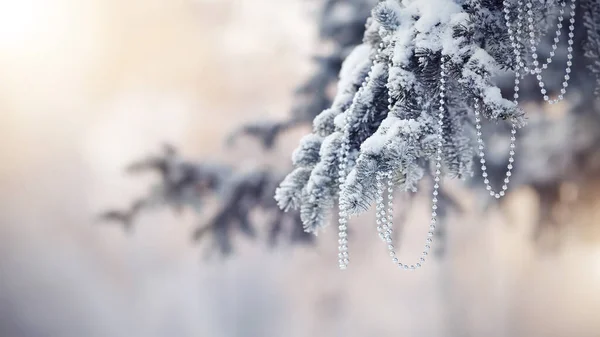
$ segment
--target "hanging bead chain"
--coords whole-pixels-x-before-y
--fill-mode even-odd
[[[340,269],[342,270],[346,269],[349,263],[348,240],[347,228],[348,218],[348,212],[340,205],[338,221],[338,264]],[[353,123],[353,119],[349,113],[347,113],[343,133],[343,138],[341,146],[341,151],[338,175],[339,175],[338,180],[340,189],[339,193],[341,194],[341,188],[345,181],[347,173],[347,168],[350,146],[349,142],[350,134],[350,128]],[[353,98],[349,111],[351,111],[357,100],[357,98],[364,90],[364,86],[368,80],[368,76],[362,83]]]
[[[519,46],[521,39],[523,15],[523,2],[519,0],[517,6],[516,35],[512,28],[513,24],[510,21],[510,7],[508,1],[503,2],[507,29],[515,57],[515,74],[513,102],[516,106],[518,104],[521,67],[524,73],[538,74],[535,76],[539,82],[540,91],[543,96],[544,100],[551,104],[560,102],[564,97],[570,76],[572,61],[572,53],[575,7],[575,0],[571,0],[571,6],[568,47],[567,64],[565,80],[562,84],[561,93],[556,100],[550,100],[546,94],[547,92],[541,75],[542,69],[546,69],[551,62],[560,39],[565,4],[564,0],[561,4],[560,14],[550,57],[546,59],[546,63],[542,64],[540,69],[538,59],[533,22],[533,15],[531,0],[526,3],[527,8],[529,36],[530,47],[532,54],[534,69],[527,68],[521,58],[521,52]],[[516,126],[513,122],[511,126],[510,146],[508,163],[503,185],[501,191],[495,191],[490,184],[488,177],[484,150],[485,146],[482,138],[481,125],[481,114],[479,108],[479,98],[475,98],[475,115],[477,138],[482,175],[486,189],[492,196],[498,199],[504,196],[508,187],[512,173],[515,152],[516,130]]]
[[[533,62],[535,68],[533,71],[537,74],[536,77],[539,82],[537,82],[544,100],[550,104],[554,104],[563,100],[566,93],[566,89],[568,86],[571,72],[572,60],[574,29],[575,18],[576,0],[571,0],[570,22],[568,35],[567,60],[565,71],[566,72],[560,93],[557,99],[551,100],[549,98],[546,94],[545,84],[541,74],[542,69],[538,68],[539,63],[535,45],[535,34],[533,30],[533,25],[529,24],[530,32],[530,39]],[[533,21],[533,14],[531,1],[527,1],[528,12],[527,10],[528,20],[531,24]],[[558,42],[556,37],[554,42]],[[560,27],[562,27],[561,23]]]
[[[348,240],[348,236],[347,229],[349,216],[347,210],[340,205],[338,217],[338,265],[341,270],[347,269],[349,263]],[[350,128],[355,122],[352,116],[347,112],[343,131],[343,138],[341,146],[340,162],[338,168],[339,193],[341,196],[342,187],[348,174],[347,169],[350,147]],[[351,105],[347,111],[352,111],[357,102],[358,98],[361,96],[365,89],[364,89],[371,76],[373,71],[373,67],[379,63],[381,59],[381,55],[384,45],[381,43],[372,64],[371,68],[353,98]]]
[[[523,64],[524,71],[533,75],[540,73],[543,69],[547,69],[548,65],[552,62],[560,40],[564,18],[564,9],[566,6],[566,1],[561,1],[560,6],[557,27],[553,44],[552,43],[550,54],[545,63],[543,63],[541,69],[538,67],[539,63],[537,60],[537,54],[533,62],[534,66],[533,70],[529,68]],[[527,4],[528,23],[531,51],[536,54],[537,49],[536,47],[533,20],[532,2],[531,4],[530,0]],[[523,6],[523,2],[520,0],[517,2],[518,20],[522,21]]]
[[[512,173],[515,152],[516,130],[516,125],[512,122],[511,129],[511,138],[508,162],[503,185],[501,191],[495,191],[491,185],[488,176],[484,148],[485,150],[485,144],[482,138],[482,133],[481,116],[479,102],[479,98],[476,96],[474,104],[475,122],[478,147],[483,181],[489,194],[497,199],[505,196],[510,180]],[[513,34],[513,25],[510,21],[510,10],[508,1],[503,1],[505,17],[505,21],[515,58],[515,75],[514,84],[513,103],[517,106],[519,96],[520,72],[524,64],[521,58],[521,52],[519,47],[522,24],[521,15],[522,11],[519,6],[518,18],[516,24],[516,35]]]
[[[383,172],[376,173],[376,186],[377,190],[376,203],[376,218],[377,230],[380,237],[387,245],[388,251],[393,263],[403,270],[415,270],[422,267],[431,249],[431,246],[436,227],[437,219],[437,208],[441,170],[443,143],[443,120],[446,108],[445,94],[446,72],[445,57],[442,56],[441,68],[440,91],[439,95],[440,99],[438,119],[438,140],[435,160],[434,183],[432,195],[432,210],[429,229],[424,247],[418,262],[410,264],[400,262],[397,256],[393,242],[392,236],[393,226],[393,175],[391,171]],[[387,211],[384,206],[384,180],[387,187]]]
[[[346,269],[349,263],[348,242],[347,227],[348,215],[345,209],[340,205],[338,221],[338,262],[339,268],[343,270]],[[344,129],[344,135],[341,147],[342,146],[339,167],[339,176],[340,194],[341,192],[341,187],[345,181],[349,152],[349,131],[352,118],[347,114]],[[358,95],[362,90],[362,85],[357,92]]]
[[[441,157],[443,146],[443,120],[445,112],[445,93],[446,71],[445,57],[442,57],[441,66],[439,119],[438,140],[435,162],[434,185],[432,201],[432,211],[429,231],[424,249],[418,263],[408,265],[398,261],[392,239],[393,223],[393,187],[392,172],[378,172],[376,176],[377,192],[376,215],[377,229],[380,237],[387,245],[388,250],[393,262],[405,270],[414,270],[421,267],[429,253],[437,221],[437,200],[441,170]],[[565,80],[562,84],[561,93],[556,100],[550,100],[547,95],[541,73],[551,63],[560,40],[561,31],[564,13],[565,1],[561,2],[560,15],[551,52],[545,63],[539,66],[533,20],[532,2],[528,0],[527,7],[530,48],[532,52],[533,68],[526,67],[522,59],[520,50],[523,16],[523,1],[519,0],[517,9],[516,34],[515,36],[510,19],[510,11],[508,0],[503,0],[506,23],[515,58],[515,83],[513,101],[516,105],[518,101],[521,72],[535,74],[544,100],[551,104],[559,102],[564,98],[571,72],[575,16],[576,0],[571,0],[571,5],[567,61]],[[481,128],[481,115],[479,107],[479,98],[475,98],[475,115],[480,162],[485,185],[491,196],[499,198],[504,196],[509,184],[515,154],[516,126],[513,122],[511,129],[509,160],[502,190],[498,192],[494,191],[489,182],[488,178]],[[348,211],[340,207],[339,218],[338,260],[340,269],[346,269],[349,263],[347,226],[348,218]],[[351,115],[347,114],[343,131],[343,137],[339,168],[339,178],[340,190],[346,178],[350,146],[349,142],[351,125],[355,122]],[[354,96],[350,111],[363,91],[372,74],[372,67]],[[384,46],[382,42],[373,62],[373,67],[381,61],[381,52]],[[387,212],[384,206],[384,180],[387,185]],[[390,111],[394,100],[388,97]]]
[[[492,197],[498,199],[505,196],[510,180],[512,173],[515,151],[516,134],[517,128],[514,122],[511,125],[511,131],[509,157],[503,185],[500,191],[494,190],[489,181],[488,176],[484,148],[485,150],[485,144],[482,138],[481,114],[479,107],[479,98],[476,97],[474,104],[476,131],[482,176],[486,189]],[[515,57],[515,77],[514,84],[513,103],[517,106],[519,95],[520,74],[523,64],[519,47],[520,37],[522,25],[521,20],[521,11],[518,14],[519,19],[516,24],[516,37],[513,33],[512,24],[510,21],[510,9],[507,1],[505,0],[504,4],[505,20],[511,43]]]
[[[342,270],[346,269],[349,263],[348,240],[347,226],[348,224],[348,213],[340,204],[338,218],[338,264],[340,269]],[[345,117],[345,122],[343,132],[343,137],[341,147],[341,153],[339,161],[338,172],[339,192],[341,195],[341,190],[346,178],[350,146],[349,142],[350,136],[350,130],[351,126],[354,122],[351,114],[347,113]],[[369,76],[367,76],[362,83],[354,96],[350,107],[347,111],[351,111],[357,100],[364,90],[364,88],[369,79]],[[369,75],[370,75],[372,70],[369,70]]]
[[[399,263],[396,257],[396,253],[392,241],[393,208],[393,183],[391,179],[391,172],[377,172],[376,177],[376,186],[377,190],[376,205],[376,219],[377,229],[379,236],[387,245],[389,252],[395,263]],[[388,189],[387,199],[388,207],[387,213],[384,206],[384,189],[385,179],[387,179]]]
[[[348,241],[348,236],[347,229],[349,216],[347,210],[340,206],[338,221],[338,265],[340,269],[345,270],[348,266],[349,262]],[[343,138],[341,148],[340,162],[338,168],[338,180],[340,189],[339,193],[341,194],[341,189],[348,173],[347,168],[349,158],[350,144],[350,128],[355,122],[351,115],[347,113],[343,131]],[[347,111],[352,111],[358,99],[364,91],[364,88],[372,76],[373,68],[382,61],[381,55],[384,45],[381,43],[377,52],[371,68],[354,96],[350,107]]]
[[[510,179],[512,172],[515,152],[516,130],[514,123],[511,129],[510,146],[507,170],[505,174],[504,183],[502,186],[502,190],[497,192],[493,190],[488,177],[484,150],[485,146],[482,136],[481,129],[481,120],[479,108],[479,98],[475,98],[474,108],[477,133],[477,138],[482,175],[486,189],[492,197],[498,199],[504,196],[510,182]]]
[[[546,63],[540,64],[538,59],[536,38],[533,24],[534,20],[531,0],[528,0],[526,4],[527,10],[527,23],[531,56],[533,60],[533,68],[526,67],[522,59],[516,62],[516,67],[523,68],[524,74],[529,73],[536,76],[540,90],[544,100],[550,104],[554,104],[563,100],[571,73],[574,31],[576,0],[571,0],[570,22],[568,35],[567,60],[564,79],[557,99],[551,100],[547,94],[544,81],[541,73],[553,60],[560,38],[563,25],[564,15],[564,9],[566,6],[566,2],[562,0],[557,25],[554,41],[550,55],[546,60]],[[520,53],[517,42],[521,43],[520,37],[523,18],[523,1],[517,1],[517,17],[516,24],[517,28],[516,35],[513,35],[510,20],[510,10],[508,1],[503,1],[507,28],[512,45],[516,56]],[[520,55],[516,58],[520,59]]]

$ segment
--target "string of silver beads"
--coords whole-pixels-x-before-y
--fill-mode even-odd
[[[539,63],[536,58],[533,63],[535,68],[530,69],[524,65],[523,67],[526,73],[529,73],[533,75],[540,73],[543,69],[547,69],[548,65],[552,63],[556,51],[561,37],[564,18],[564,10],[566,6],[566,2],[561,0],[560,5],[558,20],[556,25],[557,27],[549,56],[546,60],[546,62],[541,65],[541,69],[538,67]],[[531,49],[534,54],[537,50],[535,38],[535,35],[531,36],[534,31],[532,4],[533,3],[529,2],[527,4],[528,24],[530,40],[529,40]],[[522,21],[523,6],[523,2],[519,0],[517,8],[519,15],[517,20]]]
[[[479,98],[476,97],[474,102],[475,120],[476,124],[478,148],[479,150],[478,154],[480,158],[481,168],[483,180],[487,190],[491,196],[498,199],[504,196],[508,187],[512,173],[515,152],[516,128],[513,123],[511,130],[510,146],[507,170],[505,174],[504,182],[500,191],[495,191],[492,187],[488,178],[484,148],[485,148],[485,144],[482,138],[481,127],[481,116],[479,102]]]
[[[494,190],[489,181],[488,176],[485,155],[485,144],[482,138],[482,134],[481,115],[479,103],[479,98],[476,97],[474,102],[475,122],[478,147],[478,155],[480,160],[482,176],[486,189],[492,197],[498,199],[505,196],[509,185],[513,167],[516,144],[515,145],[517,128],[514,122],[511,125],[511,133],[509,149],[509,157],[503,185],[499,191]],[[515,57],[515,75],[514,84],[513,103],[517,106],[519,97],[520,85],[520,78],[521,68],[525,65],[521,58],[521,52],[519,47],[522,24],[521,22],[522,10],[517,13],[518,19],[515,24],[516,28],[516,36],[512,28],[513,24],[510,20],[510,10],[508,1],[504,0],[504,4],[505,22]]]
[[[338,222],[338,265],[341,270],[345,270],[348,266],[349,262],[348,241],[348,235],[347,230],[349,214],[340,203],[339,207]],[[338,169],[339,194],[346,179],[350,146],[349,142],[351,125],[354,123],[351,115],[347,112],[343,132],[343,137],[341,147],[341,152]],[[349,111],[351,111],[361,93],[364,91],[364,87],[370,77],[366,77],[354,96]]]
[[[349,214],[340,203],[338,217],[338,265],[341,270],[346,270],[349,264],[348,235],[348,224]],[[339,190],[340,194],[348,173],[347,168],[349,159],[350,143],[350,131],[351,127],[355,122],[351,115],[347,112],[345,120],[343,132],[343,137],[341,147],[341,151],[338,168],[338,176]],[[373,68],[382,61],[381,55],[384,45],[381,43],[377,52],[370,70],[354,96],[350,108],[346,111],[352,111],[358,99],[364,91],[366,85],[372,76]]]
[[[530,25],[530,41],[534,68],[533,70],[536,75],[541,94],[543,95],[543,99],[550,104],[555,104],[563,100],[568,86],[571,72],[572,60],[574,29],[576,4],[576,0],[571,0],[570,11],[570,21],[568,37],[567,58],[564,80],[557,99],[551,100],[547,94],[547,89],[546,91],[542,75],[542,69],[538,67],[539,65],[535,44],[535,33],[532,25]],[[529,23],[533,23],[533,14],[531,0],[527,1],[528,12],[527,10],[528,18]],[[558,38],[555,38],[555,42],[558,43]],[[562,27],[561,23],[560,27]]]
[[[438,137],[437,146],[434,163],[435,169],[433,174],[434,186],[433,186],[430,224],[424,248],[417,262],[411,264],[400,262],[397,256],[393,242],[392,234],[393,230],[393,173],[390,171],[376,173],[376,218],[377,230],[380,238],[386,243],[388,251],[393,263],[403,270],[415,270],[422,267],[431,249],[434,234],[436,230],[439,188],[442,162],[443,140],[443,131],[444,119],[446,108],[446,70],[445,57],[442,56],[440,77],[439,95],[440,99],[439,101],[438,126],[437,131]],[[384,199],[384,188],[387,187],[387,195]],[[387,198],[387,211],[385,208],[384,202]]]
[[[432,204],[432,215],[428,236],[422,256],[416,264],[404,264],[398,261],[392,240],[393,206],[393,181],[391,172],[381,172],[376,175],[377,185],[377,228],[380,238],[386,242],[392,261],[404,270],[413,270],[422,266],[429,252],[437,220],[437,199],[441,170],[441,156],[443,144],[443,120],[445,112],[445,62],[443,58],[441,66],[439,121],[439,139],[435,162],[434,185]],[[558,100],[548,100],[541,75],[541,70],[546,68],[552,62],[560,37],[564,11],[561,7],[561,15],[557,24],[558,28],[550,56],[540,68],[537,58],[531,1],[527,3],[528,24],[531,48],[534,68],[528,69],[521,58],[519,47],[521,41],[523,12],[522,7],[523,2],[519,0],[518,19],[515,25],[517,29],[514,36],[509,19],[510,13],[507,1],[504,1],[507,27],[515,56],[515,80],[514,103],[517,103],[519,95],[520,72],[536,74],[544,100],[552,104],[562,100],[568,85],[569,75],[571,66],[574,23],[575,0],[572,0],[569,38],[568,57],[565,79]],[[509,161],[502,191],[496,192],[490,186],[487,177],[485,162],[484,145],[481,135],[481,114],[479,108],[479,99],[475,98],[476,124],[479,147],[479,154],[484,182],[491,195],[497,198],[504,196],[509,184],[514,156],[516,127],[513,122],[511,130],[511,140],[509,156]],[[346,269],[349,262],[347,232],[347,222],[348,216],[346,210],[340,208],[339,233],[339,264],[341,269]],[[345,181],[349,152],[349,139],[350,127],[354,121],[348,114],[344,128],[344,138],[342,144],[342,153],[339,166],[339,177],[340,187]],[[356,104],[356,99],[364,90],[364,86],[368,81],[372,73],[372,67],[369,74],[358,90],[353,100],[352,105]],[[384,206],[384,181],[386,181],[388,192],[387,196],[388,210]],[[379,55],[373,62],[373,66],[379,62]],[[390,97],[388,109],[392,109],[392,101]],[[560,6],[565,7],[564,1]]]
[[[563,100],[569,83],[572,63],[572,59],[575,16],[576,4],[576,0],[571,0],[570,9],[571,7],[569,22],[570,22],[568,35],[567,60],[565,71],[564,80],[557,99],[551,99],[547,94],[546,85],[543,79],[542,72],[553,60],[560,39],[564,18],[564,9],[567,3],[563,0],[560,5],[557,27],[554,40],[550,54],[545,63],[541,64],[538,59],[536,39],[533,14],[533,3],[529,0],[526,2],[527,24],[528,32],[533,68],[527,67],[519,55],[516,67],[523,68],[524,74],[529,73],[536,76],[540,90],[544,100],[550,104],[555,104]],[[517,1],[517,21],[514,23],[517,27],[516,36],[511,28],[510,17],[510,7],[508,1],[503,1],[507,29],[516,56],[521,53],[518,47],[521,42],[520,36],[522,32],[521,27],[524,20],[523,15],[523,1]]]

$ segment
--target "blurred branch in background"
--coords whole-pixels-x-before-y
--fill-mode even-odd
[[[233,146],[240,136],[249,136],[258,139],[266,150],[273,148],[278,136],[282,133],[294,127],[306,124],[306,121],[292,118],[284,121],[257,121],[252,123],[248,123],[242,126],[230,134],[227,140],[228,146]]]
[[[99,219],[104,222],[115,222],[120,224],[128,231],[141,212],[161,207],[168,207],[179,213],[185,208],[190,208],[200,215],[204,214],[204,201],[211,197],[216,197],[220,203],[215,215],[207,221],[201,223],[194,231],[192,237],[193,241],[200,241],[208,237],[212,237],[212,248],[225,256],[233,251],[232,242],[233,236],[238,233],[250,238],[257,238],[256,222],[252,220],[253,211],[263,211],[267,219],[261,219],[260,223],[265,223],[268,234],[268,243],[273,246],[282,236],[286,236],[291,242],[311,242],[312,236],[303,232],[298,214],[279,212],[272,195],[281,177],[268,170],[256,170],[248,172],[236,172],[231,167],[220,164],[187,161],[181,158],[174,147],[165,144],[161,154],[147,157],[130,165],[127,169],[128,174],[136,175],[147,173],[158,174],[160,181],[151,187],[147,195],[133,201],[128,208],[120,210],[108,210],[99,215]]]

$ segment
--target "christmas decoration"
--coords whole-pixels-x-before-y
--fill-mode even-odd
[[[394,262],[403,269],[415,269],[421,266],[428,254],[436,223],[437,196],[441,172],[450,177],[466,177],[472,174],[471,168],[475,149],[471,141],[473,132],[477,135],[479,154],[484,182],[491,195],[497,198],[504,196],[511,176],[517,128],[524,125],[524,113],[517,105],[520,81],[525,73],[535,74],[543,100],[553,104],[563,100],[571,73],[576,3],[570,4],[566,73],[557,100],[550,100],[541,72],[552,62],[561,32],[563,19],[558,20],[555,41],[546,63],[539,67],[537,48],[540,36],[546,33],[553,19],[563,16],[566,4],[553,1],[535,2],[426,0],[410,1],[387,0],[376,5],[368,21],[363,43],[348,56],[341,70],[337,94],[331,106],[314,119],[314,132],[304,138],[293,156],[294,169],[281,184],[275,195],[281,209],[299,208],[306,231],[316,232],[325,225],[329,209],[333,208],[336,197],[339,202],[339,267],[345,269],[349,263],[347,231],[348,216],[364,212],[375,200],[380,234],[387,242]],[[430,229],[422,256],[417,264],[405,264],[398,261],[391,242],[389,222],[382,207],[382,177],[403,190],[414,191],[426,172],[432,173],[435,182]],[[511,139],[508,168],[501,192],[493,191],[487,177],[481,121],[482,117],[492,122],[509,121],[511,126]],[[591,42],[585,47],[594,47],[598,30],[594,20],[598,12],[596,1],[583,1],[585,10],[585,20]],[[504,98],[493,79],[508,70],[515,71],[515,85],[512,102]],[[594,56],[594,50],[587,52],[588,56]]]

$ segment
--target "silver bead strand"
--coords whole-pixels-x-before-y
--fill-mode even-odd
[[[515,81],[515,92],[517,99],[519,89],[518,85],[520,82],[520,69],[525,66],[523,59],[522,61],[521,52],[519,46],[521,42],[521,38],[520,37],[522,32],[521,27],[522,29],[522,10],[518,7],[518,17],[515,24],[510,21],[510,7],[508,1],[504,0],[503,2],[505,23],[511,44],[513,51],[515,59],[515,72],[516,76]],[[516,25],[516,35],[513,29],[513,25]],[[523,3],[520,0],[519,3]]]
[[[520,11],[518,15],[519,20],[517,20],[517,36],[513,35],[512,24],[510,21],[510,9],[507,1],[505,0],[504,3],[505,21],[511,42],[511,46],[513,47],[513,52],[515,56],[515,77],[514,84],[513,103],[516,105],[518,102],[520,87],[519,88],[521,74],[520,76],[521,69],[524,67],[524,63],[521,57],[521,53],[519,48],[521,28],[520,18],[522,17]],[[516,130],[516,127],[513,123],[512,129]]]
[[[479,102],[479,98],[475,98],[474,106],[477,134],[477,138],[482,175],[484,183],[489,194],[497,199],[504,197],[509,184],[512,173],[515,152],[516,128],[514,123],[511,128],[510,146],[507,170],[505,174],[504,182],[500,191],[495,191],[490,184],[488,177],[484,150],[485,146],[483,139],[481,137],[481,118]]]
[[[338,221],[338,260],[339,268],[342,270],[346,269],[349,263],[348,242],[347,228],[348,220],[348,215],[345,209],[340,206]],[[347,115],[345,120],[344,131],[339,168],[339,178],[338,178],[340,189],[340,195],[341,193],[341,188],[345,180],[347,172],[346,171],[349,153],[349,136],[350,126],[352,122],[350,115]],[[365,81],[358,90],[354,98],[361,93],[364,86]]]
[[[338,223],[338,264],[340,269],[343,270],[347,269],[349,263],[348,240],[348,236],[347,229],[349,216],[347,211],[340,205]],[[342,187],[345,181],[347,174],[347,169],[350,146],[349,141],[351,124],[353,123],[353,119],[348,113],[345,120],[343,141],[341,147],[341,154],[339,167],[339,194],[341,195],[342,191]],[[364,85],[368,82],[369,76],[367,76],[357,91],[354,97],[349,112],[355,104],[358,96],[364,91]]]
[[[576,0],[571,0],[570,8],[571,8],[569,21],[570,21],[568,37],[567,60],[565,71],[566,72],[558,98],[551,100],[547,94],[547,90],[545,88],[545,84],[541,75],[542,69],[538,68],[539,63],[534,43],[535,43],[535,32],[530,29],[530,39],[534,68],[535,66],[534,72],[538,81],[538,85],[544,100],[550,104],[556,104],[563,100],[566,93],[566,89],[568,86],[571,72],[572,60],[574,29],[576,4]],[[527,1],[528,12],[527,10],[528,20],[533,21],[533,14],[531,0]],[[558,38],[555,38],[555,43],[557,43]]]
[[[376,204],[376,222],[378,235],[382,241],[386,243],[390,256],[395,263],[398,263],[392,237],[393,228],[393,187],[392,174],[389,172],[378,172],[376,175],[376,185],[377,189]],[[384,201],[384,191],[387,185],[387,203],[388,207],[386,211]]]
[[[340,206],[338,221],[338,264],[340,269],[343,270],[347,269],[349,263],[348,240],[348,235],[347,230],[349,215],[346,209],[345,209]],[[345,120],[342,145],[338,175],[339,189],[340,197],[342,192],[342,187],[345,182],[348,173],[347,170],[350,147],[349,141],[350,137],[350,129],[354,121],[351,115],[347,113]],[[358,99],[361,95],[372,74],[373,68],[381,60],[381,53],[384,47],[384,43],[380,43],[379,48],[377,52],[371,68],[354,96],[350,107],[347,111],[352,111]]]
[[[474,103],[475,122],[478,147],[483,181],[487,190],[491,196],[497,199],[505,196],[512,174],[515,151],[516,133],[517,128],[513,122],[511,125],[511,131],[509,155],[507,169],[502,187],[500,191],[495,191],[491,185],[488,176],[484,148],[485,150],[485,144],[482,138],[482,134],[481,115],[479,102],[479,98],[476,97]],[[520,42],[522,10],[519,6],[518,9],[516,28],[516,35],[512,34],[515,33],[511,27],[514,25],[510,22],[510,8],[507,0],[503,2],[504,6],[505,20],[515,59],[515,75],[514,84],[513,103],[517,106],[519,97],[520,85],[520,76],[521,68],[525,66],[521,56],[521,52],[519,46]],[[519,0],[518,5],[523,3]]]
[[[564,17],[564,9],[566,6],[566,1],[561,1],[560,5],[557,28],[549,56],[546,60],[546,62],[541,65],[541,70],[538,66],[537,56],[533,63],[535,68],[530,69],[526,66],[524,67],[524,71],[533,75],[539,74],[543,69],[547,69],[548,65],[551,64],[555,55],[562,32]],[[529,40],[532,53],[536,53],[537,51],[535,36],[530,36],[534,30],[532,4],[529,0],[527,4],[527,12],[528,16],[527,23],[529,31],[530,40]],[[517,9],[520,15],[523,11],[523,2],[519,0]],[[523,17],[519,16],[517,20],[521,21]]]
[[[492,187],[488,178],[486,162],[484,148],[485,150],[485,144],[482,138],[481,113],[479,107],[479,98],[475,98],[474,107],[477,140],[483,181],[489,194],[497,199],[505,196],[512,174],[515,151],[516,133],[517,127],[513,122],[511,125],[511,131],[509,156],[507,170],[505,174],[504,183],[500,191],[495,191]],[[521,28],[520,20],[517,21],[517,36],[513,35],[512,24],[510,21],[510,9],[507,1],[504,1],[505,20],[515,57],[515,77],[514,84],[513,103],[517,106],[519,97],[520,71],[524,64],[521,58],[519,47]],[[521,12],[518,12],[518,18],[521,18]]]
[[[348,241],[348,236],[347,229],[349,216],[346,210],[340,205],[338,220],[338,265],[341,270],[345,270],[348,266],[349,262]],[[353,122],[351,115],[347,113],[345,120],[341,150],[340,162],[338,168],[339,193],[341,196],[342,191],[342,187],[345,181],[347,174],[347,169],[350,146],[349,141],[350,133],[350,129]],[[364,80],[354,96],[350,107],[347,111],[351,111],[357,100],[364,90],[364,87],[368,81],[371,71],[369,71],[369,75]]]
[[[347,228],[349,216],[347,210],[340,205],[338,220],[338,265],[341,270],[347,269],[349,263],[348,238]],[[349,141],[350,135],[350,129],[354,121],[351,115],[347,113],[343,131],[344,133],[341,148],[340,162],[338,168],[338,174],[339,190],[340,196],[342,191],[342,187],[348,174],[347,170],[350,147]],[[365,86],[372,76],[373,67],[381,61],[381,52],[384,46],[381,43],[380,45],[370,70],[354,96],[350,107],[347,111],[352,111],[352,109],[363,92]]]
[[[376,204],[376,222],[378,235],[383,242],[386,243],[389,253],[394,263],[398,263],[398,260],[392,240],[393,222],[393,183],[391,170],[387,172],[378,172],[376,175],[376,185],[377,189]],[[387,197],[387,213],[384,204],[384,181],[387,180],[387,188],[388,192]],[[388,105],[387,107],[390,113],[393,109],[393,104],[394,102],[393,98],[388,96]],[[392,66],[396,66],[395,65],[392,61]]]
[[[378,225],[377,229],[380,237],[387,244],[387,248],[393,263],[397,265],[401,270],[408,270],[413,271],[422,267],[430,251],[437,222],[437,215],[439,188],[441,169],[443,145],[443,121],[446,109],[445,105],[446,101],[445,98],[446,90],[445,86],[446,80],[446,70],[445,57],[442,55],[441,68],[441,77],[439,91],[440,103],[438,117],[438,138],[435,161],[435,170],[433,176],[434,183],[432,195],[432,210],[429,229],[423,251],[417,262],[413,264],[401,263],[397,257],[392,237],[393,217],[393,177],[392,172],[378,172],[376,176],[377,197],[376,198],[376,221]],[[384,190],[384,180],[387,180],[387,192],[388,207],[387,212],[384,208],[383,198]]]

